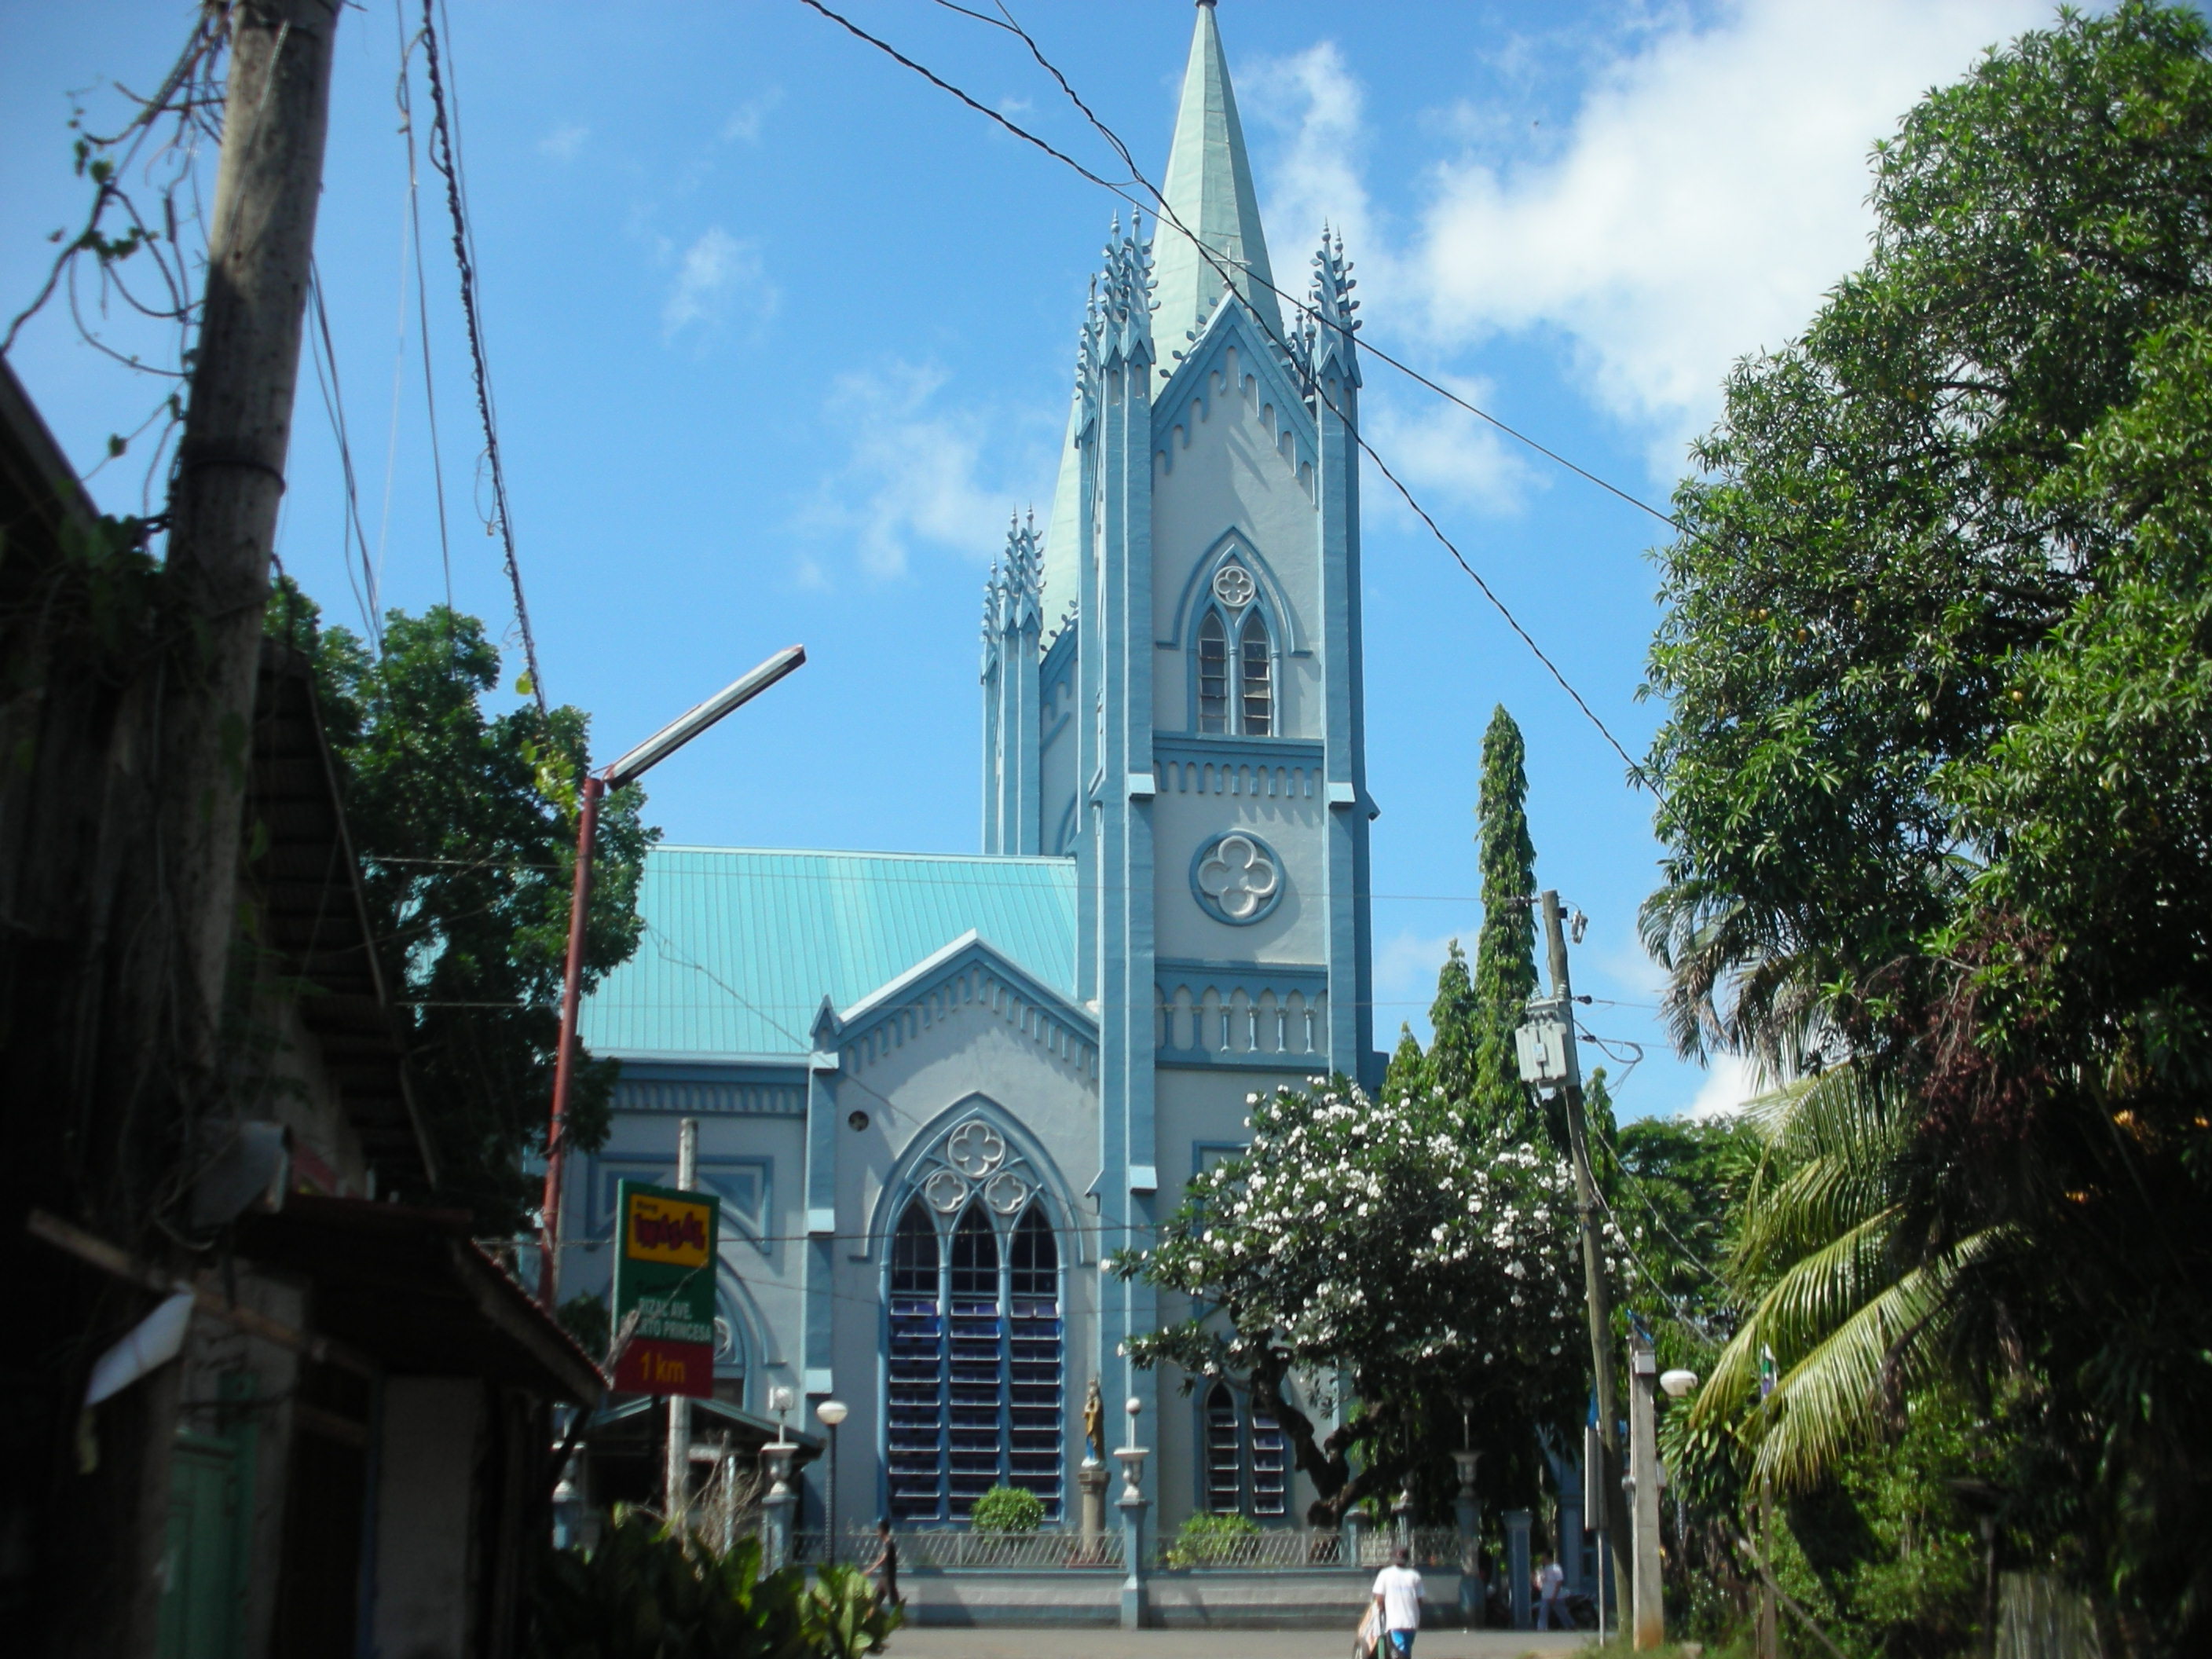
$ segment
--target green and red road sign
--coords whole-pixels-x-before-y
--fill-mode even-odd
[[[618,1332],[634,1310],[636,1325],[617,1359],[612,1387],[618,1391],[706,1397],[713,1393],[719,1200],[712,1194],[622,1180],[617,1186],[617,1252],[615,1264],[613,1321]]]

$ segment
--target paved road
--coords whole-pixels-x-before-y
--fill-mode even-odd
[[[901,1630],[887,1644],[886,1659],[1347,1659],[1352,1643],[1351,1632],[1183,1630],[1126,1632],[1113,1629],[927,1627]],[[1565,1655],[1593,1639],[1579,1633],[1431,1630],[1418,1637],[1416,1659],[1517,1659],[1525,1654]]]

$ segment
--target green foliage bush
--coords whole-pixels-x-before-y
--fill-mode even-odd
[[[970,1512],[970,1526],[977,1532],[1026,1533],[1036,1531],[1046,1519],[1043,1503],[1033,1492],[999,1484],[988,1489],[978,1497]]]
[[[1243,1515],[1232,1513],[1192,1515],[1185,1520],[1165,1554],[1168,1566],[1188,1567],[1224,1564],[1236,1560],[1242,1555],[1241,1540],[1257,1534],[1260,1529],[1256,1522]]]
[[[716,1555],[695,1537],[678,1537],[639,1511],[619,1511],[596,1550],[550,1552],[533,1599],[531,1652],[536,1659],[855,1659],[881,1644],[902,1621],[898,1608],[880,1604],[866,1575],[848,1567],[823,1566],[811,1583],[799,1567],[762,1576],[757,1541],[743,1541],[726,1556]]]

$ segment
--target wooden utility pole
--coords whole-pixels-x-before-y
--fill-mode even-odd
[[[176,1201],[195,1124],[219,1107],[224,1073],[218,1041],[236,911],[249,747],[274,534],[283,491],[325,142],[337,0],[236,0],[225,15],[229,59],[204,289],[168,510],[168,534],[153,636],[108,729],[76,985],[69,998],[67,1044],[73,1127],[64,1147],[58,1201],[76,1219],[131,1249],[168,1249],[162,1209]],[[129,1390],[104,1415],[100,1469],[57,1484],[48,1532],[52,1559],[70,1564],[47,1587],[56,1610],[52,1651],[150,1654],[155,1644],[175,1413],[173,1378]]]
[[[1603,1468],[1597,1473],[1607,1546],[1613,1565],[1616,1606],[1626,1604],[1634,1581],[1628,1505],[1624,1488],[1614,1358],[1612,1344],[1613,1306],[1604,1262],[1598,1196],[1589,1156],[1578,1066],[1570,1062],[1561,1091],[1565,1106],[1583,1255],[1599,1444]],[[1573,1002],[1561,906],[1556,890],[1546,890],[1538,899],[1547,940],[1553,998],[1559,1007],[1568,1056],[1574,1053]]]

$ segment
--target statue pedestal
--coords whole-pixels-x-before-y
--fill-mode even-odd
[[[1149,1622],[1146,1585],[1147,1562],[1145,1535],[1145,1518],[1151,1502],[1141,1494],[1140,1481],[1148,1449],[1131,1446],[1119,1449],[1113,1454],[1123,1465],[1124,1486],[1115,1502],[1122,1517],[1125,1564],[1127,1571],[1121,1599],[1121,1627],[1127,1631],[1143,1628]],[[1131,1413],[1133,1428],[1136,1413]]]
[[[1103,1558],[1105,1535],[1105,1494],[1110,1474],[1102,1461],[1085,1456],[1077,1473],[1080,1498],[1079,1522],[1080,1558],[1086,1565]]]

